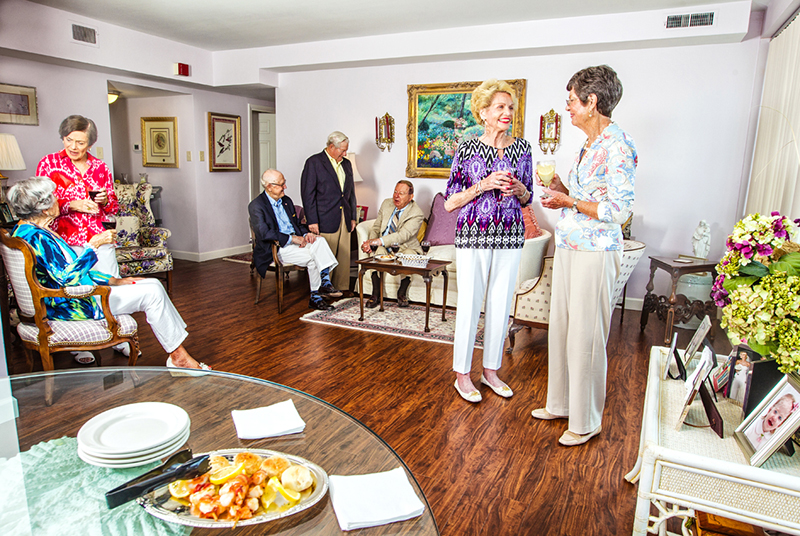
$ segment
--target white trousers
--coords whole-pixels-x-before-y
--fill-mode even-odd
[[[112,276],[119,279],[120,275],[119,266],[117,262],[115,248],[110,244],[105,244],[96,249],[97,261],[92,269]],[[85,248],[82,246],[71,246],[73,250],[79,256],[82,254]]]
[[[569,415],[569,430],[577,434],[587,434],[600,426],[605,402],[607,365],[606,347],[613,309],[610,302],[615,282],[620,272],[622,251],[602,251],[598,252],[576,251],[557,247],[554,261],[548,337],[548,390],[546,408],[553,415]]]
[[[185,324],[160,281],[150,278],[131,285],[112,286],[108,301],[113,315],[138,313],[143,311],[157,339],[167,353],[172,353],[181,345],[188,335]]]
[[[313,244],[307,244],[302,248],[295,244],[290,243],[289,245],[279,248],[278,253],[282,263],[307,267],[308,273],[311,292],[317,291],[321,285],[321,277],[320,272],[327,268],[332,268],[337,266],[338,262],[336,258],[333,254],[326,240],[318,237]]]
[[[522,249],[478,249],[456,248],[458,294],[454,346],[453,369],[456,373],[466,374],[470,372],[478,321],[485,298],[485,319],[483,361],[483,368],[494,370],[501,368],[504,343],[508,326],[510,310],[522,253]]]

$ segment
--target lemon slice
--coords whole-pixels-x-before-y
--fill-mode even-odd
[[[190,495],[189,480],[177,480],[169,483],[168,489],[172,497],[177,498],[182,498],[186,497]]]
[[[277,491],[271,486],[266,486],[263,493],[260,499],[264,510],[267,510],[273,503],[277,495]]]
[[[295,491],[284,488],[280,482],[277,477],[271,477],[267,485],[279,493],[287,500],[292,502],[296,502],[300,499],[301,495],[300,493]]]
[[[243,472],[245,467],[244,463],[238,463],[240,464],[223,467],[211,473],[209,477],[211,483],[215,485],[220,485],[237,476]]]

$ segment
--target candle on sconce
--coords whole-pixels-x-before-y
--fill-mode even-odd
[[[375,119],[375,134],[376,140],[379,139],[379,120],[377,116]]]

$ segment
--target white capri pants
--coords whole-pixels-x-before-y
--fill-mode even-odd
[[[143,312],[157,339],[167,353],[172,353],[181,345],[188,335],[185,324],[160,281],[150,278],[129,285],[111,286],[109,301],[112,314],[116,315]]]
[[[501,368],[503,349],[522,251],[521,249],[484,249],[456,248],[458,294],[454,346],[453,370],[464,375],[470,372],[478,321],[485,297],[485,317],[483,363],[483,368],[494,370]]]
[[[97,262],[92,268],[93,270],[101,272],[116,278],[120,277],[119,265],[117,261],[115,247],[110,244],[104,244],[95,249],[97,257]],[[82,254],[85,248],[82,246],[70,246],[79,257]]]
[[[610,302],[616,280],[619,275],[622,257],[622,251],[576,251],[557,247],[554,262],[548,338],[548,388],[546,408],[551,414],[569,417],[568,430],[581,435],[594,431],[600,426],[605,402],[607,365],[606,347],[613,310]]]
[[[307,244],[302,248],[295,244],[291,243],[278,249],[278,254],[282,263],[303,266],[307,268],[311,292],[315,292],[321,287],[321,277],[320,272],[327,268],[333,268],[337,266],[338,262],[325,239],[318,237],[313,244]]]

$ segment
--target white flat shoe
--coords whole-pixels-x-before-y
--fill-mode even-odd
[[[209,374],[207,373],[213,369],[204,363],[199,363],[201,369],[195,369],[178,367],[174,364],[169,356],[166,363],[166,366],[173,377],[190,377],[203,376]]]
[[[550,413],[546,408],[540,408],[534,409],[531,413],[533,417],[539,419],[544,420],[565,419],[569,417],[567,416],[555,415]]]
[[[483,384],[488,386],[498,395],[505,398],[510,398],[513,394],[513,390],[504,383],[503,383],[501,387],[496,387],[490,384],[483,374],[481,374],[480,382]]]
[[[469,402],[476,403],[481,401],[482,397],[479,391],[475,390],[468,393],[465,392],[460,389],[458,383],[457,379],[455,383],[455,388],[461,397],[465,400]]]
[[[73,357],[76,362],[83,365],[90,364],[95,362],[95,357],[91,352],[85,351],[78,352],[73,352]]]
[[[599,427],[593,431],[583,435],[576,434],[568,430],[564,432],[559,439],[559,443],[564,446],[577,446],[585,443],[597,435],[601,432],[601,426],[597,426]]]

